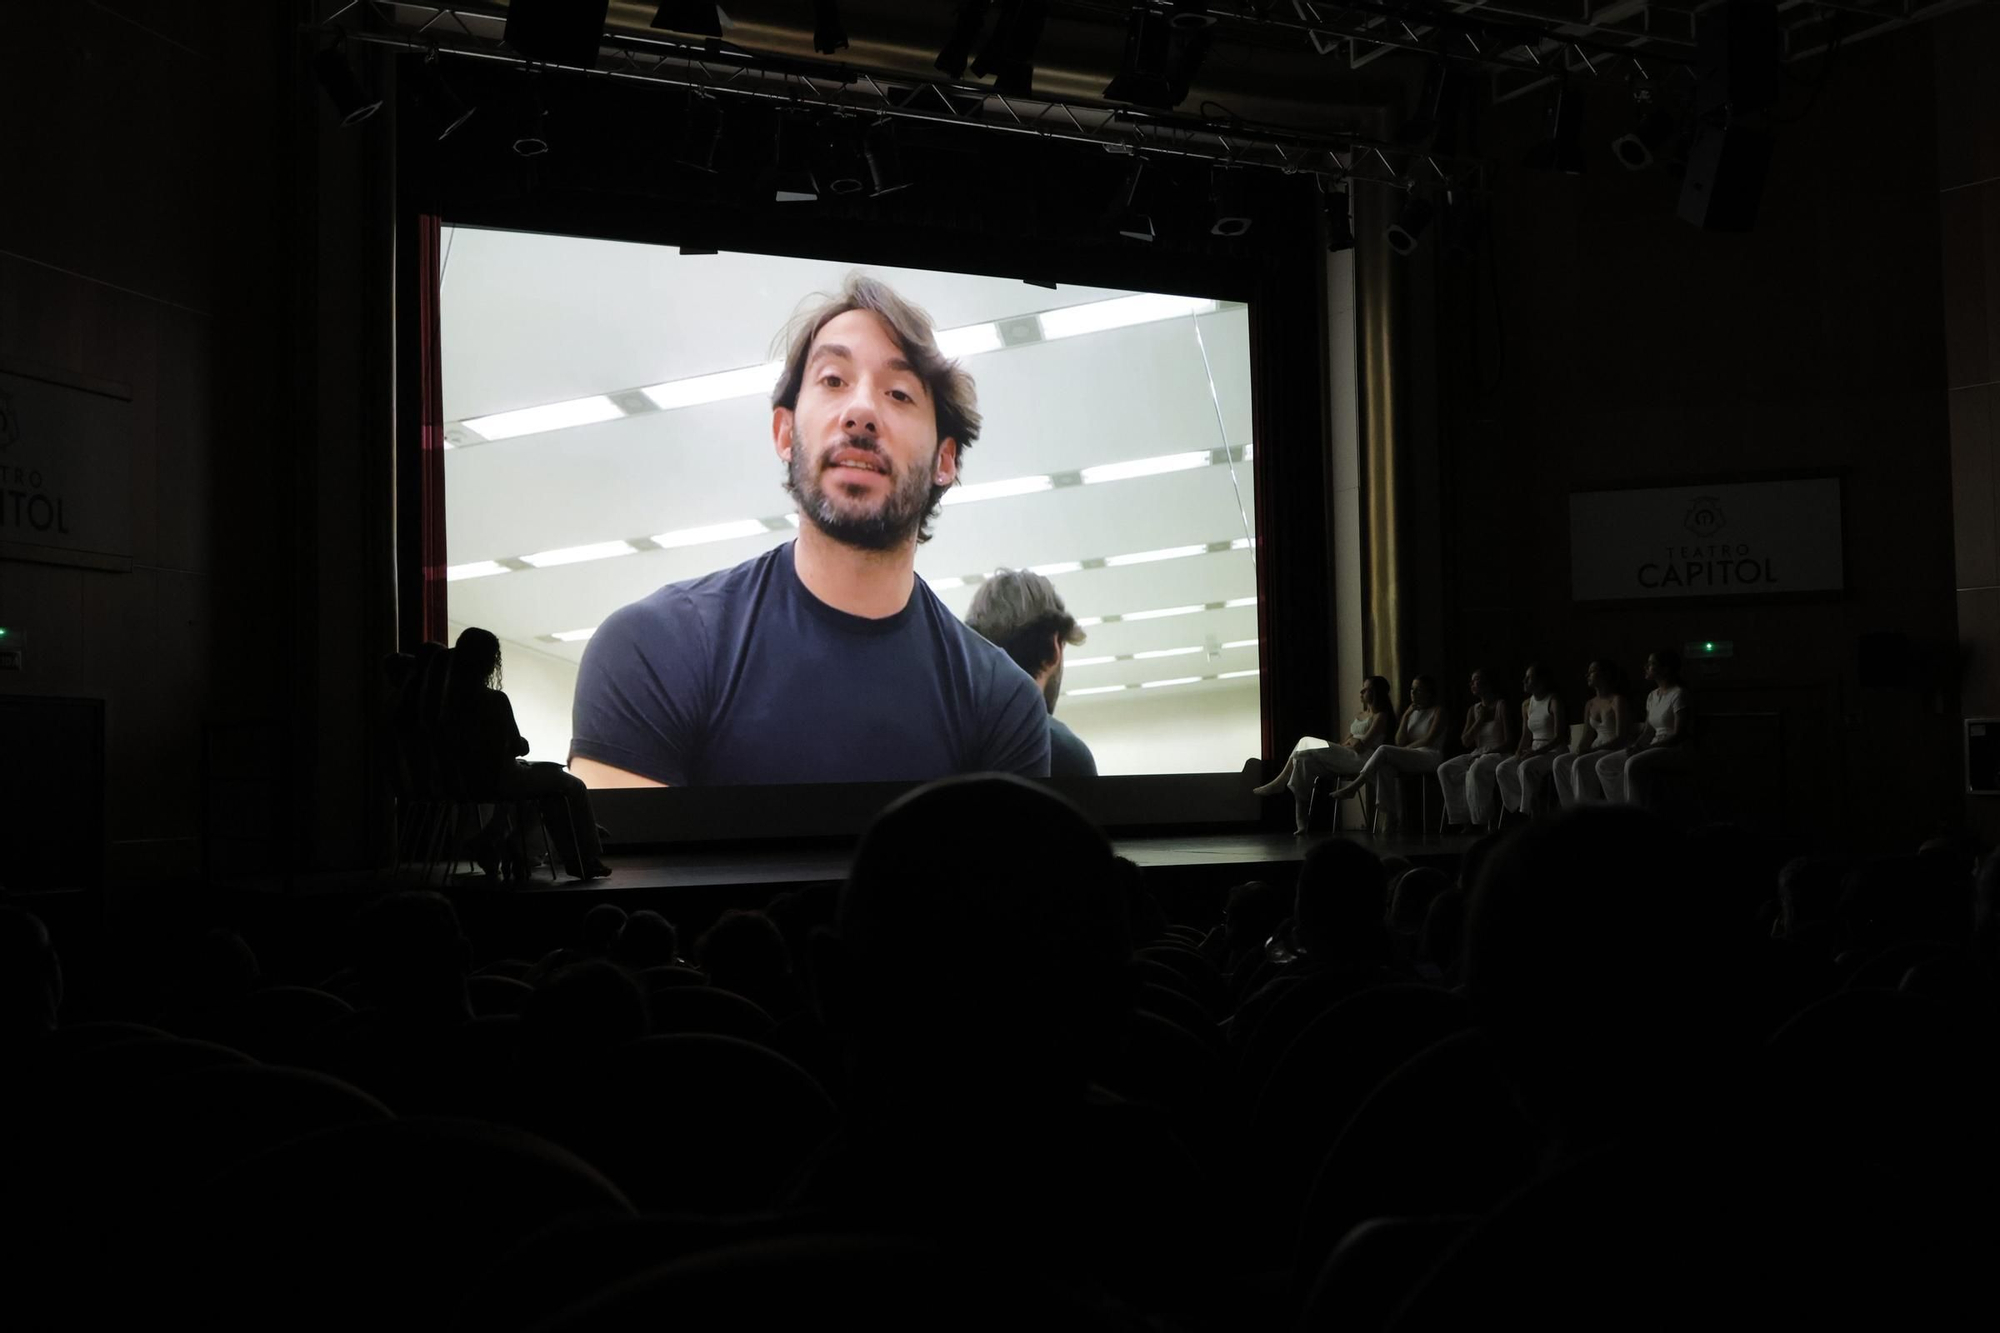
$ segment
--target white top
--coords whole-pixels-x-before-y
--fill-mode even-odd
[[[1499,705],[1495,703],[1493,716],[1475,730],[1473,750],[1475,754],[1493,753],[1505,747],[1506,728],[1505,719]]]
[[[1362,713],[1351,723],[1350,734],[1357,739],[1364,739],[1374,726],[1374,715],[1369,713]]]
[[[1655,740],[1676,736],[1687,722],[1689,715],[1689,707],[1685,691],[1680,685],[1666,689],[1655,689],[1647,696],[1647,722],[1653,729]]]
[[[1423,707],[1412,707],[1407,714],[1407,733],[1414,737],[1422,737],[1431,730],[1437,711],[1437,705]],[[1440,748],[1441,738],[1433,736],[1427,748]]]
[[[1606,705],[1598,711],[1598,716],[1591,724],[1600,742],[1608,742],[1615,739],[1617,720],[1616,710],[1606,700]]]
[[[1527,707],[1527,730],[1532,741],[1545,744],[1556,739],[1554,713],[1555,697],[1552,692],[1548,697],[1541,699],[1530,698]]]

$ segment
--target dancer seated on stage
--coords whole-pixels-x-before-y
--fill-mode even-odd
[[[520,735],[507,695],[493,687],[502,677],[499,639],[488,631],[470,627],[461,633],[454,647],[443,712],[445,742],[468,799],[499,802],[530,799],[537,803],[551,838],[570,876],[587,879],[607,876],[587,789],[581,780],[553,762],[528,763],[519,758],[530,746]],[[497,856],[508,822],[498,815],[474,842],[473,855],[490,876],[497,875]]]
[[[1693,756],[1687,744],[1692,718],[1689,696],[1680,680],[1680,655],[1671,648],[1658,648],[1648,657],[1644,677],[1656,686],[1646,698],[1646,716],[1629,746],[1605,754],[1597,761],[1596,774],[1608,801],[1623,801],[1658,811],[1669,799],[1668,784],[1687,775]]]
[[[1585,746],[1576,754],[1559,754],[1554,761],[1554,781],[1559,802],[1564,806],[1602,802],[1605,796],[1597,777],[1596,764],[1609,751],[1629,745],[1633,730],[1624,691],[1624,671],[1609,659],[1599,659],[1588,664],[1585,681],[1592,694],[1585,707],[1584,720],[1590,730]]]
[[[1409,773],[1428,775],[1434,773],[1442,761],[1445,722],[1434,677],[1420,674],[1410,682],[1410,701],[1403,713],[1393,743],[1379,747],[1367,760],[1354,779],[1330,793],[1337,800],[1356,794],[1372,782],[1377,807],[1386,818],[1389,830],[1401,825],[1402,804],[1401,777]]]
[[[1476,700],[1467,712],[1460,739],[1468,751],[1445,761],[1437,768],[1449,831],[1464,832],[1485,825],[1496,812],[1496,770],[1514,743],[1511,712],[1502,701],[1495,676],[1482,668],[1473,670],[1468,685]]]
[[[1495,776],[1503,809],[1532,816],[1539,812],[1543,779],[1551,772],[1558,756],[1567,748],[1568,740],[1563,711],[1549,672],[1539,663],[1529,665],[1522,684],[1527,696],[1522,705],[1522,734],[1514,751],[1496,767]]]
[[[1391,738],[1395,724],[1389,683],[1383,676],[1368,676],[1360,692],[1362,708],[1350,725],[1350,734],[1336,746],[1319,737],[1303,737],[1293,748],[1282,771],[1271,781],[1252,790],[1256,796],[1268,796],[1288,787],[1294,795],[1296,818],[1295,834],[1304,835],[1313,782],[1319,777],[1358,776],[1367,759]]]

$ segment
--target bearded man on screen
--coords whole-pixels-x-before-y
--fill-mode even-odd
[[[929,317],[876,279],[850,274],[841,291],[795,318],[772,402],[772,441],[800,517],[798,538],[729,570],[669,585],[607,617],[587,644],[573,702],[570,768],[591,787],[929,780],[951,774],[994,771],[1046,777],[1051,759],[1046,707],[1035,682],[1002,651],[963,625],[914,572],[915,556],[979,429],[972,377],[938,351]]]

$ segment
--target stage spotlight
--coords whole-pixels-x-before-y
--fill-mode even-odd
[[[871,196],[878,197],[906,189],[912,184],[905,171],[892,120],[882,118],[870,125],[863,137],[863,152],[871,183]]]
[[[1169,22],[1172,27],[1184,31],[1204,29],[1213,25],[1217,20],[1208,13],[1205,0],[1173,0]]]
[[[869,171],[862,149],[860,124],[856,117],[845,115],[834,117],[821,138],[825,168],[819,175],[830,193],[840,195],[859,193],[869,185]]]
[[[514,0],[507,6],[503,41],[522,57],[533,62],[588,68],[596,65],[609,7],[609,0]]]
[[[1118,189],[1111,215],[1111,227],[1120,235],[1136,241],[1151,242],[1156,238],[1151,216],[1141,206],[1140,188],[1144,172],[1144,163],[1135,159],[1126,173]]]
[[[800,112],[784,111],[776,117],[773,160],[766,176],[775,202],[815,202],[819,196],[819,185],[813,170],[813,153],[816,137],[816,127],[810,117]]]
[[[717,5],[710,0],[666,0],[658,8],[650,26],[658,29],[719,38],[723,31],[723,17]]]
[[[1331,190],[1322,194],[1322,206],[1325,222],[1325,243],[1329,254],[1354,249],[1356,242],[1352,230],[1350,213],[1351,197],[1347,190]]]
[[[814,51],[830,55],[850,45],[839,13],[838,0],[814,0],[815,21],[814,40]]]
[[[383,99],[373,95],[365,89],[346,56],[344,34],[336,36],[333,44],[318,52],[312,61],[317,79],[339,116],[342,126],[354,126],[370,118],[381,107]]]
[[[1172,28],[1162,15],[1141,5],[1129,14],[1125,46],[1119,71],[1102,94],[1109,100],[1165,108],[1171,108],[1168,72],[1174,36]]]
[[[541,100],[539,88],[531,83],[529,93],[531,99],[528,112],[522,116],[517,134],[512,143],[513,152],[522,157],[532,157],[546,154],[551,147],[547,132],[547,115]]]
[[[959,0],[950,37],[934,63],[934,67],[955,79],[962,78],[972,50],[985,20],[989,0]]]
[[[440,142],[448,138],[472,117],[477,108],[468,106],[459,99],[444,78],[438,52],[434,49],[427,53],[419,67],[417,87],[417,100]]]
[[[1213,219],[1210,231],[1213,235],[1228,237],[1242,236],[1250,230],[1253,222],[1249,207],[1249,192],[1247,174],[1242,168],[1218,166],[1210,172],[1210,200]]]
[[[1675,128],[1672,119],[1655,105],[1650,89],[1643,86],[1635,91],[1635,125],[1631,131],[1613,140],[1610,146],[1620,165],[1631,171],[1647,170],[1656,164],[1666,146],[1674,138]]]
[[[1035,52],[1040,40],[1046,16],[1046,0],[1001,0],[1000,14],[992,33],[972,64],[972,72],[980,78],[990,74],[994,77],[996,90],[1005,94],[1026,96],[1031,92]]]
[[[1584,163],[1581,138],[1583,110],[1583,94],[1581,89],[1572,89],[1566,81],[1559,85],[1555,103],[1550,112],[1549,135],[1531,150],[1524,164],[1527,168],[1575,175],[1584,173]]]
[[[1387,238],[1390,245],[1399,255],[1408,256],[1417,249],[1420,238],[1434,219],[1435,207],[1428,199],[1412,194],[1398,218],[1387,227]]]
[[[679,146],[674,156],[679,163],[707,173],[715,172],[714,161],[723,129],[724,115],[718,99],[698,91],[691,94],[685,115]]]

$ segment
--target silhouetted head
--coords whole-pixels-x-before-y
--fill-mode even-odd
[[[436,891],[411,890],[390,893],[359,911],[354,922],[354,960],[371,1004],[385,1012],[414,1016],[470,1016],[464,981],[470,966],[471,952],[451,903]]]
[[[646,908],[630,913],[625,922],[611,953],[614,960],[635,969],[673,964],[678,954],[678,935],[676,927],[659,913]]]
[[[1130,1011],[1133,991],[1125,968],[1132,951],[1125,905],[1108,840],[1074,805],[1037,784],[1009,775],[978,775],[933,782],[891,803],[865,832],[841,891],[834,933],[815,938],[813,982],[829,1022],[845,1039],[854,1089],[865,1097],[978,1085],[991,1098],[1068,1099],[1080,1095],[1089,1069]]]
[[[1047,577],[1027,569],[1011,570],[1002,568],[982,580],[964,617],[966,625],[1007,653],[1011,659],[1042,686],[1046,708],[1053,714],[1063,681],[1062,653],[1065,646],[1081,645],[1087,638]]]
[[[1114,857],[1113,872],[1124,898],[1130,939],[1135,949],[1157,941],[1165,933],[1168,922],[1165,912],[1152,892],[1141,867],[1128,857]]]
[[[1392,895],[1390,921],[1391,929],[1399,934],[1414,937],[1421,933],[1433,901],[1451,887],[1451,880],[1443,871],[1429,866],[1419,866],[1406,871],[1396,882]]]
[[[599,957],[608,955],[628,920],[626,911],[611,903],[597,903],[586,912],[581,926],[580,939],[584,949]]]
[[[547,1073],[579,1066],[608,1050],[649,1034],[651,1021],[645,989],[629,972],[606,960],[592,959],[558,968],[543,981],[521,1015],[519,1037],[521,1056],[525,1064]]]
[[[1296,943],[1317,963],[1387,962],[1392,951],[1385,920],[1387,904],[1386,881],[1379,858],[1358,842],[1331,838],[1314,846],[1304,857],[1298,877],[1294,905]]]
[[[1709,1089],[1721,1066],[1737,1057],[1744,1006],[1734,989],[1738,928],[1726,894],[1710,892],[1672,828],[1645,811],[1623,806],[1591,806],[1539,820],[1501,845],[1486,864],[1470,897],[1465,939],[1466,990],[1516,1083],[1524,1110],[1562,1141],[1576,1148],[1618,1137],[1640,1121],[1682,1114]]]
[[[1225,940],[1231,957],[1244,950],[1260,950],[1277,931],[1289,913],[1294,895],[1278,885],[1259,880],[1236,885],[1229,890],[1224,909]]]
[[[1679,685],[1681,677],[1682,660],[1677,650],[1668,647],[1654,649],[1649,655],[1646,662],[1645,679],[1662,688]]]
[[[58,955],[44,922],[34,914],[9,906],[0,906],[0,1042],[13,1042],[43,1034],[55,1028],[63,995],[63,976]]]
[[[174,1006],[183,1009],[231,1004],[251,993],[260,975],[260,966],[252,947],[235,930],[217,927],[204,930],[180,944],[174,952],[174,970],[171,985]]]
[[[1386,677],[1379,675],[1369,675],[1362,686],[1361,700],[1364,708],[1370,712],[1379,713],[1392,711],[1394,706],[1392,688]]]
[[[741,994],[761,1004],[769,1003],[772,991],[785,992],[791,985],[791,959],[784,940],[776,925],[764,911],[726,910],[695,943],[691,961],[706,973],[712,985]]]
[[[469,626],[460,633],[454,645],[451,661],[451,682],[454,687],[466,688],[479,686],[499,688],[502,677],[501,647],[498,638],[488,630]]]

